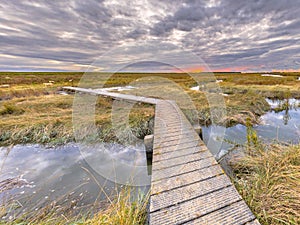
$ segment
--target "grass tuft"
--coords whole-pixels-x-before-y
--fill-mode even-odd
[[[91,225],[100,225],[108,224],[115,225],[113,224],[124,225],[141,225],[146,223],[147,211],[148,195],[133,202],[132,201],[131,192],[129,189],[125,189],[120,192],[120,194],[112,204],[104,211],[97,214],[92,218],[86,221],[84,224]]]
[[[3,105],[3,109],[0,110],[0,115],[4,116],[5,115],[20,115],[24,113],[25,111],[25,110],[12,104],[7,104],[7,103]]]
[[[262,224],[291,224],[293,225],[300,224],[300,145],[296,146],[286,146],[277,144],[269,145],[268,146],[260,145],[256,148],[253,148],[250,155],[248,154],[243,158],[232,164],[236,175],[235,183],[238,190]]]

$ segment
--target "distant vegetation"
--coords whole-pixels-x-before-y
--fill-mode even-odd
[[[60,95],[62,86],[76,86],[84,73],[56,73],[52,72],[36,73],[24,73],[2,72],[0,76],[0,145],[6,145],[24,143],[62,144],[67,142],[74,141],[72,126],[72,113],[73,95]],[[217,79],[221,81],[219,85],[225,95],[224,99],[226,104],[227,116],[217,122],[221,125],[231,126],[238,123],[246,124],[246,119],[250,118],[252,124],[259,123],[259,117],[270,109],[264,97],[283,99],[287,94],[292,97],[300,98],[300,81],[297,81],[300,73],[293,73],[283,74],[283,78],[269,77],[263,77],[259,74],[223,73],[215,73],[216,79],[205,73],[195,74],[201,82],[209,86]],[[100,84],[106,87],[117,86],[124,86],[137,79],[150,76],[155,77],[163,77],[176,83],[189,95],[197,109],[199,115],[191,114],[198,118],[200,123],[207,125],[211,124],[210,109],[215,104],[209,106],[204,92],[190,90],[190,88],[199,85],[188,74],[167,74],[121,73],[113,75],[105,84]],[[99,131],[97,139],[106,141],[114,140],[114,133],[110,124],[111,100],[99,97],[97,105],[96,121]],[[133,131],[137,136],[142,137],[151,132],[147,124],[154,115],[153,107],[145,105],[134,108],[131,114],[131,126]],[[177,90],[161,85],[159,91],[165,90],[165,96],[172,98],[172,93]],[[178,102],[182,109],[190,117],[185,105]],[[139,93],[135,89],[133,94]],[[155,93],[155,89],[150,91]]]

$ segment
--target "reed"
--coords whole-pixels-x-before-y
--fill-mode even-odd
[[[264,144],[254,144],[251,139],[251,146],[248,145],[248,150],[243,158],[236,160],[232,165],[235,175],[234,182],[239,192],[248,204],[261,223],[265,225],[270,224],[289,224],[293,225],[300,224],[300,167],[300,145],[294,145],[272,144],[268,145]]]

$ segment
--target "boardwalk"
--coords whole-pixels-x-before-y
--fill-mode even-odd
[[[155,112],[154,141],[153,145],[152,174],[150,203],[149,216],[149,224],[200,224],[215,225],[222,224],[226,225],[230,224],[234,225],[239,224],[255,225],[259,223],[230,181],[207,148],[185,116],[175,102],[171,101],[106,92],[107,91],[96,91],[89,89],[67,87],[64,89],[78,91],[90,94],[103,95],[118,99],[148,103],[156,105]]]

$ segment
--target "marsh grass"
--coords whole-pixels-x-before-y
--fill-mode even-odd
[[[83,73],[0,73],[0,84],[9,84],[10,88],[0,88],[0,145],[18,144],[22,143],[63,144],[74,140],[72,124],[72,112],[73,96],[63,96],[58,94],[62,86],[68,86],[77,85]],[[245,74],[215,73],[216,79],[205,73],[194,74],[204,85],[215,87],[215,79],[224,80],[219,84],[222,91],[229,94],[224,99],[226,106],[226,116],[214,118],[214,123],[219,125],[230,126],[237,124],[246,124],[246,118],[250,118],[252,123],[259,123],[259,117],[270,109],[264,97],[277,98],[284,98],[288,92],[291,97],[300,97],[300,84],[297,80],[299,73],[286,74],[283,78],[263,77],[258,74]],[[104,84],[99,75],[99,86],[104,85],[105,87],[131,85],[131,81],[140,87],[127,93],[134,94],[147,94],[151,97],[167,98],[176,100],[191,122],[198,121],[202,125],[210,125],[212,121],[210,110],[218,107],[219,101],[212,101],[208,104],[206,93],[199,91],[193,91],[188,88],[198,85],[188,74],[171,74],[122,73],[113,75]],[[87,137],[89,140],[102,141],[116,140],[115,130],[111,127],[111,112],[112,100],[108,98],[99,98],[96,107],[96,114],[95,121],[98,131],[94,136]],[[130,131],[140,138],[150,133],[147,123],[154,115],[153,107],[139,105],[130,114]],[[125,140],[128,128],[123,126]],[[50,87],[43,84],[51,81]],[[210,93],[210,95],[220,95],[220,93]],[[172,82],[177,85],[170,86]],[[151,76],[151,82],[148,81]]]
[[[84,224],[91,225],[101,225],[108,224],[115,225],[113,224],[128,225],[142,225],[146,224],[147,216],[147,207],[149,195],[144,196],[140,196],[136,201],[132,202],[132,195],[130,189],[126,189],[122,190],[118,196],[107,209],[94,215],[92,218],[85,221]]]
[[[118,192],[116,196],[110,198],[111,203],[107,203],[105,208],[100,209],[97,213],[95,209],[88,212],[84,212],[76,214],[72,211],[74,206],[71,204],[63,207],[58,205],[53,202],[34,213],[35,214],[26,215],[7,221],[0,221],[0,224],[13,225],[17,224],[21,225],[50,225],[57,224],[55,225],[66,224],[73,225],[77,224],[79,225],[83,224],[88,225],[104,225],[109,224],[113,225],[117,224],[124,225],[145,225],[147,218],[147,207],[149,196],[149,194],[141,194],[137,197],[133,197],[133,189],[127,187]],[[1,206],[0,209],[1,216],[5,215],[8,210],[11,210],[11,207],[16,207],[11,205],[12,206]],[[96,207],[91,204],[91,208]]]
[[[258,142],[256,136],[251,132],[248,139],[248,144],[247,151],[245,156],[236,160],[232,164],[235,175],[234,182],[239,192],[246,201],[254,213],[262,224],[291,224],[293,225],[300,224],[300,166],[300,145],[293,146],[293,145],[274,144],[266,145]]]
[[[15,106],[17,105],[7,104],[3,104],[3,108],[0,111],[0,115],[3,115],[1,116],[9,114],[19,115],[25,112],[24,111],[22,108]]]
[[[0,121],[0,137],[1,145],[5,145],[25,143],[41,143],[60,142],[64,143],[72,140],[71,108],[72,104],[72,98],[68,98],[68,96],[60,96],[49,95],[37,97],[35,96],[24,98],[17,98],[4,103],[1,111],[2,117]],[[11,107],[13,108],[8,108],[7,105]]]
[[[24,98],[16,98],[4,102],[0,108],[0,145],[35,143],[55,145],[75,141],[73,130],[72,118],[73,96],[55,95],[48,95],[44,96],[32,96]],[[98,130],[94,137],[86,137],[88,141],[92,139],[96,141],[116,141],[115,133],[111,124],[111,111],[112,99],[104,98],[99,97],[96,106],[95,123]],[[131,110],[129,118],[129,128],[135,136],[142,138],[146,135],[152,132],[148,126],[148,122],[154,115],[153,107],[146,105],[140,105],[135,107]],[[124,130],[124,135],[126,134],[126,130]]]

